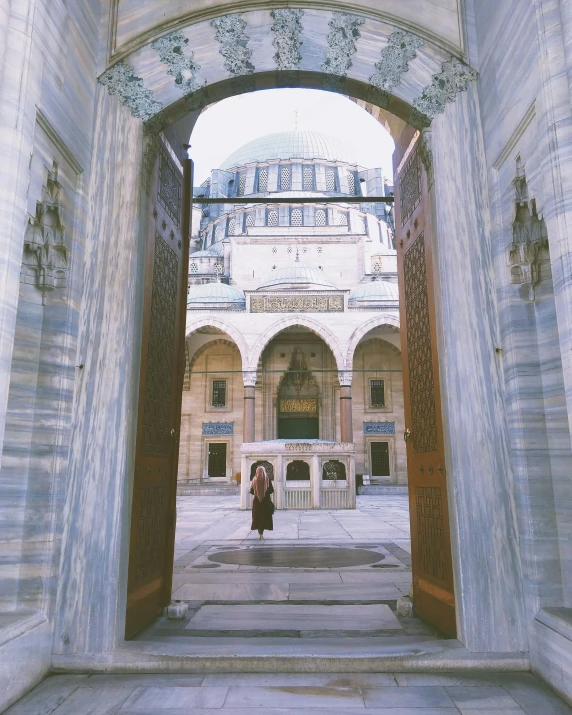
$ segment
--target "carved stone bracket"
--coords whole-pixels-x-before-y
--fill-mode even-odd
[[[224,66],[232,78],[248,74],[252,74],[255,68],[250,62],[252,52],[247,46],[249,38],[244,31],[247,24],[240,14],[235,13],[226,15],[212,20],[211,24],[216,30],[216,38],[220,45],[219,52],[225,59]]]
[[[434,159],[433,152],[431,148],[432,142],[432,133],[428,128],[422,131],[419,143],[418,153],[427,175],[428,187],[431,188],[434,183]]]
[[[244,387],[255,387],[257,379],[257,371],[243,371],[242,376],[243,374],[243,381]]]
[[[381,60],[375,64],[376,71],[370,78],[370,84],[381,90],[389,92],[399,85],[403,74],[408,71],[409,62],[416,57],[416,50],[423,45],[423,39],[404,30],[397,30],[390,35],[387,46],[381,52]]]
[[[42,293],[42,303],[46,305],[46,292],[59,287],[65,287],[69,267],[68,262],[68,249],[65,243],[65,230],[62,220],[61,192],[62,188],[58,180],[58,164],[54,162],[52,171],[48,171],[47,180],[42,192],[42,199],[37,202],[35,215],[29,217],[25,233],[21,277],[23,283],[35,285]]]
[[[328,44],[325,61],[322,65],[322,70],[326,73],[341,76],[345,76],[352,64],[351,57],[356,51],[356,43],[361,35],[359,28],[366,20],[356,15],[339,12],[334,12],[329,23],[330,31],[327,38]]]
[[[206,83],[206,79],[201,79],[197,76],[201,67],[194,59],[194,53],[189,47],[189,40],[180,32],[175,32],[153,42],[152,46],[158,53],[162,62],[168,67],[167,72],[175,78],[175,84],[181,88],[186,95],[199,89]]]
[[[294,9],[281,9],[270,12],[274,22],[271,28],[274,34],[273,45],[276,50],[275,58],[277,69],[281,71],[296,70],[301,59],[300,48],[302,44],[300,37],[302,30],[301,19],[304,13],[304,10]]]
[[[108,70],[99,78],[99,82],[106,87],[111,95],[117,95],[122,103],[131,111],[132,115],[146,122],[160,112],[163,108],[162,103],[154,99],[152,92],[144,87],[143,80],[135,76],[133,68],[126,61],[120,61]]]
[[[341,387],[351,387],[353,378],[353,371],[338,371],[338,377],[339,383]]]
[[[518,158],[515,178],[513,182],[515,193],[515,218],[512,225],[512,241],[508,247],[508,264],[510,269],[511,283],[523,286],[528,289],[527,297],[529,301],[534,301],[536,296],[536,288],[543,278],[543,266],[550,264],[548,237],[545,221],[538,213],[535,199],[528,200],[528,187],[524,171]]]
[[[413,101],[413,107],[422,114],[431,119],[445,111],[447,103],[454,102],[459,93],[467,90],[469,83],[479,78],[477,72],[456,58],[452,58],[450,61],[443,63],[441,73],[434,76],[431,85],[424,89],[422,96]]]

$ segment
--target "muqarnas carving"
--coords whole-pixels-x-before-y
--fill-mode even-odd
[[[65,230],[62,219],[63,210],[61,203],[62,187],[58,180],[58,164],[54,162],[52,170],[48,172],[46,183],[43,188],[41,200],[37,202],[35,215],[29,217],[25,234],[21,278],[22,283],[34,285],[43,292],[42,301],[45,306],[47,292],[60,287],[65,287],[68,270],[68,249],[65,242]]]
[[[548,236],[544,219],[538,215],[535,198],[529,200],[527,180],[519,157],[516,166],[516,176],[512,183],[515,189],[515,218],[512,224],[512,241],[508,248],[508,261],[510,269],[511,283],[524,286],[527,290],[527,299],[534,302],[536,295],[536,288],[543,278],[546,271],[550,270],[550,262]]]

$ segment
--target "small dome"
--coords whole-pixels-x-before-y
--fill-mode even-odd
[[[224,308],[241,309],[245,308],[246,303],[244,294],[236,288],[227,284],[219,282],[212,282],[210,283],[193,286],[189,289],[187,301],[188,307],[193,309],[208,308],[214,308],[219,309]]]
[[[334,289],[335,287],[324,275],[321,269],[317,268],[304,263],[296,262],[289,266],[285,267],[279,268],[272,272],[271,277],[259,286],[258,290],[281,290],[296,289],[300,290],[315,289]]]
[[[244,145],[234,152],[220,167],[223,171],[243,166],[251,163],[272,160],[302,159],[307,160],[318,159],[355,164],[355,152],[348,143],[339,138],[311,131],[289,131],[270,134],[256,139]]]
[[[398,304],[399,298],[398,287],[397,283],[380,280],[375,280],[358,286],[351,291],[348,303],[349,307],[383,307]]]

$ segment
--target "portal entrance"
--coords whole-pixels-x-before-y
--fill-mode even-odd
[[[222,478],[226,477],[227,453],[227,443],[209,443],[208,466],[208,476],[211,478]]]
[[[289,367],[283,378],[278,393],[278,439],[319,439],[319,416],[318,412],[319,396],[319,386],[313,374],[309,371],[304,353],[301,347],[296,346],[293,351]]]

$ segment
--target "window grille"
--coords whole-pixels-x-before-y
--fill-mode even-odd
[[[280,186],[281,190],[289,190],[291,187],[291,168],[289,165],[281,166],[280,175]]]
[[[296,208],[292,209],[291,218],[291,226],[303,226],[303,214],[302,209]]]
[[[370,381],[370,387],[371,407],[385,407],[385,399],[384,380],[375,379]]]
[[[212,384],[212,407],[226,407],[226,392],[227,380],[214,380]]]
[[[319,246],[318,248],[317,246],[317,251],[318,253],[322,253],[322,249],[323,250],[321,246]]]
[[[236,226],[236,220],[234,217],[229,220],[228,227],[228,235],[233,235],[235,234]]]
[[[239,176],[239,180],[238,193],[239,196],[244,196],[246,188],[246,174],[242,172]]]
[[[262,168],[258,170],[258,192],[267,192],[268,188],[268,168]]]
[[[371,477],[387,476],[391,476],[390,472],[389,453],[389,444],[386,442],[371,442]]]
[[[335,170],[332,168],[326,168],[326,190],[332,192],[336,191],[336,183]]]
[[[348,172],[347,177],[348,186],[348,190],[349,194],[354,195],[356,194],[356,185],[355,176],[353,172]]]
[[[193,274],[198,274],[198,266],[197,264],[193,262],[190,266],[190,273]]]
[[[319,209],[316,211],[315,218],[315,225],[318,226],[325,226],[327,222],[326,221],[326,214],[325,210]]]
[[[269,210],[268,213],[267,224],[271,227],[277,227],[279,223],[279,215],[277,210]]]
[[[313,171],[313,167],[307,165],[303,167],[303,189],[310,191],[314,189]]]
[[[251,212],[247,214],[246,221],[246,226],[249,227],[254,227],[255,225],[255,216],[254,212]]]
[[[292,248],[290,245],[287,249],[287,253],[291,254],[292,252]]]
[[[347,213],[343,212],[339,212],[338,214],[337,223],[339,226],[347,226],[348,224],[348,217]]]
[[[276,254],[277,252],[277,247],[273,247],[272,249],[272,253]]]

